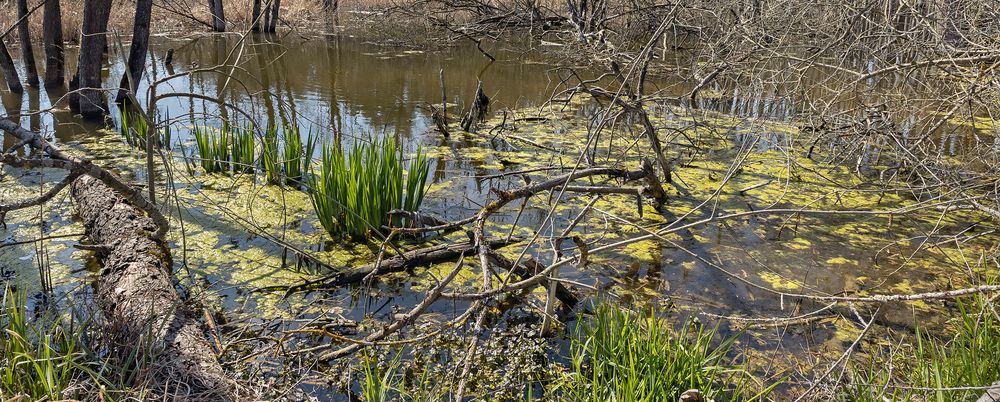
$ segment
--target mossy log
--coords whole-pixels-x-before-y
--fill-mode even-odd
[[[122,332],[118,336],[122,339],[144,340],[135,344],[153,348],[156,354],[152,363],[153,374],[157,381],[170,387],[169,392],[184,399],[235,400],[237,386],[227,376],[218,361],[195,314],[186,309],[174,286],[171,273],[171,256],[165,245],[151,236],[157,227],[141,210],[123,201],[114,190],[90,176],[84,176],[71,183],[72,195],[91,241],[100,247],[99,257],[102,267],[96,285],[96,300],[110,326]]]

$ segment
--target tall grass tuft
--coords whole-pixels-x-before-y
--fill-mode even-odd
[[[284,130],[284,144],[282,165],[286,183],[296,187],[302,184],[305,173],[309,171],[313,153],[315,153],[316,139],[310,130],[304,142],[300,131],[298,127],[293,126]]]
[[[371,231],[377,231],[390,224],[389,212],[395,209],[418,210],[425,194],[428,165],[426,157],[419,149],[416,157],[409,165],[409,172],[405,173],[402,151],[394,139],[379,139],[371,142],[356,144],[347,151],[339,142],[323,145],[321,162],[318,172],[310,176],[310,194],[317,214],[324,228],[334,237],[346,235],[356,240],[362,239]]]
[[[225,132],[217,130],[211,127],[194,125],[192,131],[196,141],[201,165],[204,170],[208,173],[219,173],[228,170],[230,157],[229,140]]]
[[[149,124],[143,114],[127,107],[121,107],[119,110],[119,133],[125,143],[132,147],[145,149],[146,143],[146,139],[149,128]],[[159,143],[159,147],[169,148],[172,140],[172,132],[169,123],[164,123],[163,127],[158,129]],[[164,121],[169,122],[169,115]]]
[[[362,382],[360,383],[361,387],[362,400],[366,402],[383,402],[392,400],[393,393],[398,393],[397,387],[400,381],[401,361],[402,352],[397,353],[391,361],[386,362],[387,367],[378,367],[378,358],[371,352],[361,353],[360,359],[360,363],[364,377]]]
[[[688,323],[676,333],[663,325],[654,315],[639,315],[611,305],[600,305],[592,319],[580,326],[571,344],[571,371],[563,390],[565,399],[580,401],[676,401],[687,389],[699,389],[706,397],[718,400],[731,400],[735,397],[746,401],[747,373],[735,366],[727,363],[735,338],[728,338],[713,346],[714,331],[707,331],[700,325]],[[749,399],[762,398],[759,394]]]
[[[115,332],[94,322],[91,317],[79,318],[72,313],[64,317],[46,311],[29,317],[24,292],[16,292],[4,287],[0,304],[0,401],[39,400],[146,400],[149,392],[147,388],[150,363],[155,359],[155,351],[143,342],[115,338]]]
[[[65,332],[60,325],[55,325],[36,328],[28,323],[24,294],[12,293],[5,289],[3,297],[3,305],[0,314],[0,327],[3,331],[0,342],[0,396],[15,397],[24,396],[31,400],[63,400],[62,392],[69,387],[73,376],[78,350],[79,335]]]
[[[265,175],[267,184],[281,184],[281,170],[282,166],[279,154],[279,128],[270,124],[264,133],[262,144],[261,162]]]
[[[124,140],[129,146],[144,149],[148,130],[148,123],[141,113],[133,112],[124,107],[119,108],[119,117],[120,121],[119,132]]]
[[[237,172],[252,173],[255,171],[255,149],[256,145],[252,121],[241,124],[237,123],[224,125],[224,137],[227,133],[232,136],[231,149],[231,159],[233,170]]]
[[[891,351],[890,356],[879,359],[872,358],[863,365],[853,367],[851,381],[838,390],[838,399],[845,401],[907,401],[914,400],[943,402],[948,401],[977,400],[985,391],[980,388],[1000,381],[1000,324],[989,296],[976,295],[971,303],[958,299],[957,335],[947,340],[937,339],[918,327],[915,333],[914,344]],[[883,361],[890,357],[894,359],[889,364]]]

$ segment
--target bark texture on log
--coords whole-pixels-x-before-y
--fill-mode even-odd
[[[86,227],[89,238],[95,243],[105,247],[100,256],[102,267],[96,286],[96,299],[110,325],[123,331],[125,339],[146,339],[160,350],[153,363],[156,378],[174,389],[168,391],[181,394],[184,399],[195,398],[207,400],[235,400],[237,386],[227,376],[216,359],[215,354],[194,314],[186,310],[173,285],[169,250],[150,236],[157,226],[138,209],[121,201],[117,193],[93,177],[85,176],[74,181],[71,188],[78,212]]]
[[[0,38],[0,74],[2,74],[9,90],[15,93],[22,93],[23,90],[18,73],[8,50],[2,40]]]
[[[29,25],[27,0],[17,0],[17,11],[20,22],[18,25],[18,34],[22,57],[22,61],[24,64],[26,74],[27,86],[38,87],[39,81],[34,54],[31,42]]]
[[[44,7],[43,26],[43,40],[46,59],[45,84],[48,87],[56,87],[64,85],[64,43],[62,29],[61,13],[59,0],[47,0]]]

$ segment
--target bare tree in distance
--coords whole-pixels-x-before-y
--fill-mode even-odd
[[[70,109],[78,111],[86,118],[94,119],[102,117],[105,113],[104,98],[101,91],[102,81],[101,73],[103,57],[107,42],[106,33],[112,0],[85,0],[80,53],[75,83],[76,89],[71,84],[71,89],[77,90],[76,95],[70,98]]]
[[[11,92],[18,93],[23,92],[23,88],[17,71],[11,56],[1,38],[0,41],[0,71],[3,75],[8,88]]]
[[[137,86],[142,77],[145,66],[150,30],[150,24],[153,0],[136,0],[136,6],[133,33],[126,69],[126,73],[122,76],[116,101],[120,103],[128,101],[127,92],[135,92]]]
[[[226,32],[226,24],[223,5],[222,0],[209,0],[209,9],[212,16],[212,27],[213,31],[218,32]]]
[[[52,87],[62,86],[65,80],[64,75],[64,46],[60,5],[59,0],[45,0],[43,20],[43,40],[46,60],[45,67],[45,86]]]
[[[26,81],[28,86],[38,87],[39,83],[39,79],[34,54],[32,47],[28,16],[29,14],[27,0],[17,0],[17,8],[19,21],[18,26],[18,35],[22,58],[26,74]]]

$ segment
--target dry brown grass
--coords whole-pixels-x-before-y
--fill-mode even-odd
[[[188,32],[209,31],[209,27],[202,23],[211,19],[206,1],[184,0],[169,0],[155,3],[152,22],[154,32]],[[332,14],[322,9],[322,0],[282,0],[281,5],[279,29],[304,28],[332,21]],[[83,2],[79,0],[61,0],[64,39],[69,46],[79,43],[79,31],[83,18]],[[252,0],[224,0],[228,31],[240,31],[248,28],[251,18]],[[135,1],[118,0],[113,3],[108,29],[126,36],[131,33]],[[340,0],[340,15],[350,11],[384,9],[400,2],[396,0],[374,0],[346,1]],[[16,4],[15,0],[0,0],[0,29],[4,32],[17,21]],[[38,8],[29,18],[29,25],[36,45],[41,42],[42,24],[42,9]],[[16,46],[16,31],[4,39],[10,46]],[[29,0],[29,10],[38,4],[40,0]]]

